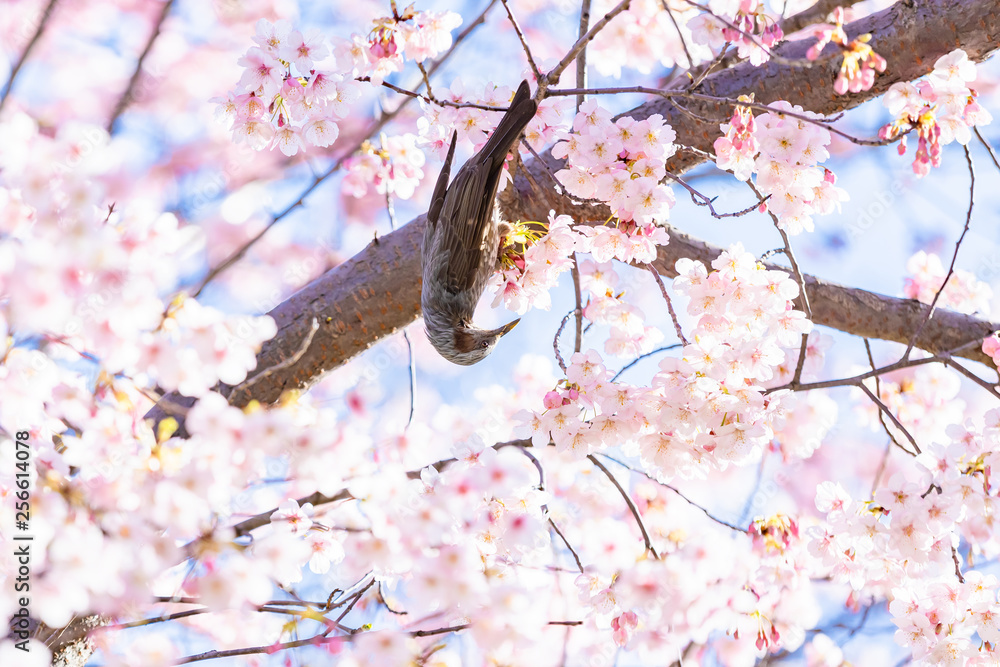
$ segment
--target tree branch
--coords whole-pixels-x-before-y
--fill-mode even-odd
[[[298,363],[280,369],[248,390],[231,394],[231,403],[242,406],[252,399],[274,404],[286,389],[305,389],[328,372],[420,317],[420,247],[425,217],[421,217],[373,243],[349,260],[328,272],[272,310],[279,332],[258,354],[258,367],[274,368],[301,348],[314,317],[320,322],[320,329]],[[983,60],[1000,45],[1000,0],[935,0],[915,6],[902,3],[846,26],[849,35],[872,32],[872,47],[890,61],[889,71],[879,77],[870,91],[842,96],[834,95],[832,84],[840,64],[801,69],[772,64],[757,68],[745,64],[708,76],[701,87],[712,96],[730,98],[753,92],[758,102],[767,103],[782,99],[819,113],[835,114],[878,96],[896,81],[912,80],[928,72],[937,58],[960,46],[975,60]],[[927,306],[912,300],[893,298],[803,275],[815,323],[865,337],[905,343],[926,316]],[[572,215],[580,221],[607,219],[607,207],[576,203],[553,188],[535,188],[530,179],[545,184],[562,164],[548,152],[524,165],[532,178],[519,174],[500,197],[505,216],[511,219],[547,219],[549,210]],[[942,310],[929,321],[917,346],[934,354],[951,350],[1000,328],[1000,324]],[[640,119],[659,113],[673,126],[682,142],[707,153],[720,130],[678,111],[670,99],[660,97],[626,113]],[[665,277],[675,277],[674,264],[683,256],[709,264],[722,250],[670,228],[670,244],[659,248],[654,266]],[[680,174],[704,161],[703,155],[683,150],[666,163],[670,173]],[[714,101],[685,99],[685,104],[700,115],[729,115],[729,107]],[[812,39],[783,45],[778,51],[790,58],[802,56]],[[977,346],[969,346],[956,354],[978,362],[991,363]],[[183,404],[183,399],[171,395],[171,400]],[[158,408],[149,415],[159,418]]]
[[[0,112],[3,109],[13,89],[18,74],[34,48],[48,26],[50,18],[58,0],[50,0],[38,19],[36,29],[32,36],[19,57],[12,67],[10,76],[0,96]]]
[[[138,84],[143,73],[143,65],[162,29],[164,23],[171,10],[174,0],[165,0],[160,14],[146,43],[136,63],[135,68],[125,90],[118,100],[113,110],[106,127],[109,134],[113,132],[115,123],[128,106],[134,101]]]

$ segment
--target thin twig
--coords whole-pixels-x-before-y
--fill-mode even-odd
[[[988,152],[995,166],[1000,170],[1000,162],[992,146],[981,133],[978,127],[974,127],[973,130],[979,140]]]
[[[364,595],[375,583],[374,576],[371,581],[353,595],[353,599],[335,620],[335,623],[339,623],[349,614]]]
[[[1000,391],[998,391],[997,386],[981,378],[960,364],[952,358],[948,358],[943,360],[946,365],[956,370],[986,390],[996,398],[1000,399]]]
[[[539,482],[537,487],[539,491],[545,491],[545,476],[544,469],[536,456],[525,447],[516,448],[531,461],[537,470],[539,477]],[[552,518],[549,515],[548,522],[552,529],[555,531],[572,555],[581,574],[584,569],[577,553]],[[544,513],[548,514],[549,510],[547,504],[541,506]]]
[[[668,171],[665,176],[675,181],[688,191],[694,204],[698,206],[707,207],[712,216],[719,219],[744,216],[752,212],[764,201],[771,198],[769,195],[759,202],[739,211],[728,213],[718,213],[714,208],[714,202],[716,198],[710,198],[693,187],[680,177]]]
[[[975,168],[969,149],[967,145],[963,147],[969,170],[970,178],[969,204],[963,230],[956,244],[948,271],[941,285],[930,303],[926,316],[911,338],[901,359],[907,359],[920,335],[933,315],[936,306],[954,272],[958,254],[962,243],[970,227],[975,198]]]
[[[780,225],[777,217],[769,208],[767,212],[771,218],[774,225],[781,237],[784,245],[784,253],[789,260],[795,278],[801,293],[803,305],[803,309],[807,317],[811,320],[812,314],[803,274],[800,269],[791,247],[790,240],[786,232]],[[747,181],[747,185],[757,197],[760,203],[764,203],[766,200],[752,183]]]
[[[894,445],[902,449],[906,448],[903,448],[885,422],[883,413],[879,409],[879,419],[880,423],[890,440],[890,445]],[[865,338],[864,343],[870,366],[873,370],[877,368],[873,358],[869,339]],[[873,493],[880,479],[888,458],[888,453],[884,456],[873,486]],[[881,396],[880,376],[875,376],[875,395]]]
[[[405,611],[393,609],[386,600],[382,590],[382,582],[380,581],[377,588],[377,597],[380,603],[391,613],[395,615],[408,615],[409,613]]]
[[[686,66],[689,71],[694,65],[694,61],[683,33],[677,20],[669,6],[667,0],[661,0],[662,6],[667,13],[678,35],[688,62]]]
[[[961,571],[961,568],[957,550],[953,545],[952,547],[952,555],[955,568],[955,573],[957,578],[960,583],[965,583],[965,579]]]
[[[893,423],[906,437],[915,450],[916,454],[923,453],[914,438],[895,416],[887,406],[863,383],[856,385],[875,403],[879,410],[885,414]],[[912,456],[914,453],[902,447],[899,447],[904,451]]]
[[[407,422],[404,428],[404,432],[410,427],[414,415],[416,386],[416,372],[413,355],[413,350],[412,343],[405,328],[402,333],[407,347],[408,357],[409,381],[409,410]],[[397,221],[391,193],[387,187],[386,196],[386,205],[391,231],[397,230]]]
[[[784,245],[783,252],[789,260],[795,278],[800,290],[804,311],[808,319],[812,321],[812,313],[804,278],[791,247],[790,240],[786,232],[780,225],[777,216],[768,208],[768,214],[781,237]],[[808,347],[808,334],[802,333],[799,353],[791,383],[794,387],[800,383]],[[746,181],[747,184],[762,204],[765,200],[752,182]]]
[[[875,370],[877,367],[874,361],[869,338],[863,338],[863,342],[865,347],[866,353],[871,369]],[[881,396],[881,376],[875,376],[875,394]],[[883,428],[885,428],[890,438],[895,442],[894,436],[888,431],[880,413],[880,421],[882,421]]]
[[[665,90],[640,86],[616,87],[579,89],[575,88],[546,89],[545,96],[604,95],[630,93],[653,95],[668,98],[678,98],[704,101],[731,106],[744,106],[758,110],[798,119],[823,128],[857,145],[870,146],[884,146],[897,142],[908,131],[890,139],[876,139],[872,140],[858,138],[834,127],[830,124],[839,118],[839,115],[831,119],[822,119],[812,118],[804,114],[772,107],[762,103],[742,101],[738,99],[720,97],[683,90]],[[692,113],[675,104],[679,111]]]
[[[643,538],[646,550],[658,561],[659,557],[653,546],[640,514],[634,502],[615,477],[595,456],[591,454],[587,458],[604,473],[617,489],[625,501],[639,528]]]
[[[584,572],[584,568],[579,556],[552,518],[549,517],[548,522],[553,530],[555,531],[570,552],[580,572]]]
[[[528,149],[529,152],[535,157],[537,161],[535,164],[541,164],[544,169],[551,180],[561,188],[562,187],[558,180],[555,176],[555,172],[551,168],[531,145],[528,141],[524,140],[521,144]],[[527,175],[531,173],[525,167],[525,174]],[[596,202],[598,200],[587,200]]]
[[[315,646],[343,641],[347,638],[341,636],[329,637],[321,633],[310,638],[285,642],[277,642],[270,645],[226,650],[213,650],[203,653],[185,657],[174,663],[178,665],[187,664],[205,660],[228,657],[261,654],[271,654],[277,651],[306,646]]]
[[[795,384],[790,382],[783,385],[767,388],[764,393],[767,394],[786,389],[797,391],[805,391],[845,386],[856,386],[863,380],[907,368],[933,363],[947,363],[948,359],[946,354],[916,359],[901,360],[875,370],[861,373],[852,377]]]
[[[670,490],[690,505],[698,509],[702,512],[711,520],[723,526],[738,532],[746,534],[746,530],[716,517],[700,504],[696,503],[675,487],[659,480],[645,471],[637,469],[618,459],[602,453],[601,452],[600,456],[621,466],[634,473],[640,474],[644,476],[648,479]]]
[[[443,634],[450,632],[456,632],[470,628],[470,623],[446,627],[430,630],[424,630],[412,631],[408,633],[410,636],[418,638]],[[556,626],[578,626],[583,625],[584,621],[548,621],[547,625]]]
[[[559,347],[559,339],[564,328],[569,319],[576,311],[576,309],[572,310],[564,316],[556,333],[553,340],[553,347],[557,362],[565,375],[567,367],[565,361],[560,352]]]
[[[58,0],[50,0],[40,17],[35,32],[11,70],[10,76],[0,98],[0,111],[2,111],[7,100],[12,91],[17,76],[32,51],[43,34],[47,26]]]
[[[498,107],[472,102],[457,102],[435,98],[430,94],[422,94],[385,81],[381,81],[381,86],[412,99],[420,99],[427,103],[445,107],[460,109],[464,109],[468,108],[486,111],[505,111],[507,107]],[[354,79],[359,82],[371,82],[371,76],[362,76]]]
[[[586,45],[581,51],[577,58],[576,83],[577,88],[587,88],[587,72],[586,68],[587,56],[587,49]],[[591,5],[591,0],[582,0],[581,7],[581,13],[578,34],[578,39],[583,37],[587,32],[589,28]],[[577,113],[585,100],[585,95],[581,94],[577,95],[576,106]]]
[[[666,302],[669,314],[678,337],[682,344],[686,346],[690,344],[684,335],[670,297],[662,280],[656,268],[650,262],[645,265],[654,278],[660,289],[662,295]]]
[[[156,40],[160,34],[164,23],[172,8],[174,0],[165,0],[161,12],[148,39],[137,61],[136,65],[125,90],[119,98],[106,126],[106,130],[109,134],[113,131],[115,122],[133,101],[133,94],[143,72],[142,67]]]
[[[343,488],[329,495],[317,492],[298,498],[297,502],[301,506],[308,503],[316,507],[323,505],[354,499],[347,488]],[[231,526],[234,536],[238,537],[247,535],[253,530],[270,523],[270,517],[277,509],[276,507],[267,511],[259,513]],[[446,458],[424,466],[420,469],[406,472],[408,479],[420,479],[421,469],[430,467],[439,472],[457,460],[453,458]],[[519,439],[495,444],[491,447],[496,450],[512,446],[519,447],[531,447],[531,439]],[[185,553],[190,553],[197,545],[201,541],[211,538],[211,532],[190,542],[181,549]]]
[[[528,448],[522,447],[518,447],[517,450],[518,451],[531,461],[539,476],[538,490],[543,491],[545,490],[545,478],[544,469],[538,459]]]
[[[545,76],[543,85],[543,79],[539,79],[540,88],[556,82],[562,73],[577,56],[610,21],[629,7],[631,0],[623,0],[592,26],[570,49],[560,62],[549,72]]]
[[[823,63],[827,58],[814,60],[802,59],[792,59],[781,57],[757,40],[756,36],[743,30],[725,18],[713,12],[711,8],[691,0],[685,0],[688,4],[700,9],[731,29],[736,31],[748,39],[756,46],[765,52],[771,60],[777,64],[806,68],[810,68]]]
[[[507,0],[501,0],[510,22],[514,29],[520,41],[529,64],[537,82],[542,80],[542,75],[532,55],[523,33],[509,5]]]
[[[623,373],[631,368],[644,359],[664,351],[680,348],[683,344],[678,343],[658,348],[637,357],[627,365],[623,367],[612,377],[611,382],[615,382]]]
[[[422,82],[427,90],[427,96],[431,101],[436,101],[430,82],[430,74],[421,62],[416,62],[417,66],[422,76]]]
[[[209,607],[200,607],[170,614],[127,622],[112,624],[94,629],[101,631],[113,631],[136,628],[169,621],[177,620],[197,615],[212,613],[217,610]],[[282,614],[317,620],[315,611],[305,611],[276,607],[267,603],[254,608],[257,612]]]
[[[581,286],[581,280],[577,255],[575,251],[573,254],[573,263],[571,271],[574,286],[576,307],[574,313],[576,316],[576,322],[574,348],[574,353],[581,352],[583,326],[582,322],[583,314]]]

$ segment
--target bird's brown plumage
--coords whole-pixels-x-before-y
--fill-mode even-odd
[[[429,338],[441,355],[459,364],[472,364],[488,355],[496,341],[509,327],[487,332],[472,326],[472,315],[489,278],[496,269],[500,239],[499,219],[495,206],[495,198],[505,159],[536,110],[536,102],[531,99],[527,82],[523,81],[516,92],[507,111],[483,148],[462,167],[450,185],[448,181],[455,145],[455,135],[434,191],[428,212],[422,252],[423,268],[422,305]]]

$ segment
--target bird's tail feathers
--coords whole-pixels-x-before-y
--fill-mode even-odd
[[[457,132],[453,132],[450,147],[436,183],[427,215],[428,220],[432,225],[437,222],[443,204],[449,181],[451,167],[456,145],[457,137]]]
[[[478,155],[482,156],[483,163],[490,162],[494,168],[501,166],[514,143],[526,126],[534,116],[537,108],[536,102],[531,99],[528,82],[523,80],[517,90],[506,113]]]

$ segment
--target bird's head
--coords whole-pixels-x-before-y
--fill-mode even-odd
[[[462,325],[446,330],[431,331],[428,327],[428,337],[435,349],[447,360],[460,365],[472,365],[482,360],[492,352],[499,339],[515,327],[520,319],[511,322],[497,329],[487,330]]]

